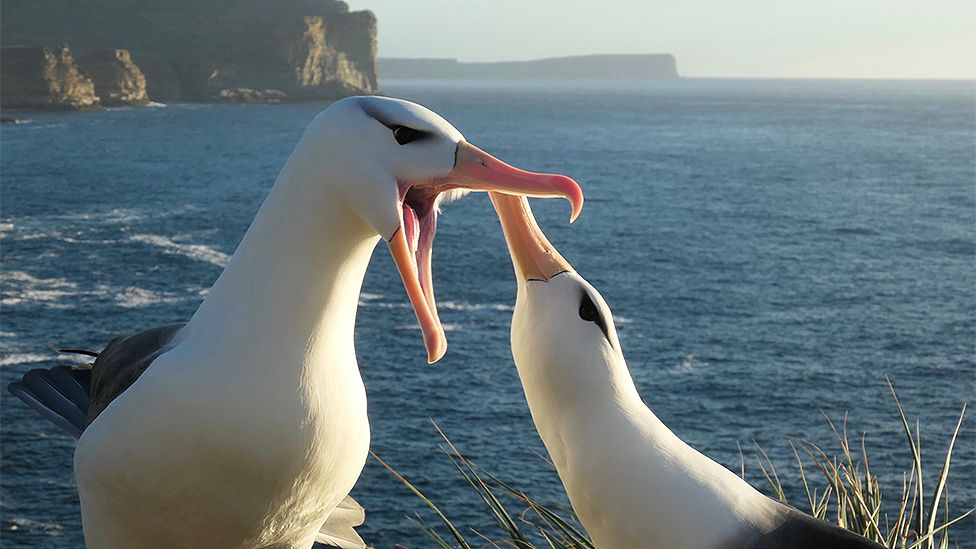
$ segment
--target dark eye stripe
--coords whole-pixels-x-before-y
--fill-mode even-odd
[[[423,131],[418,130],[404,126],[397,125],[391,128],[394,138],[398,144],[403,145],[419,139],[426,135]]]
[[[583,290],[579,307],[579,314],[580,318],[586,321],[596,323],[600,328],[609,343],[609,337],[607,323],[600,310],[595,304],[587,291]]]

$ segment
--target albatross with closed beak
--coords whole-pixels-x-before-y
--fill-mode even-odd
[[[598,549],[826,549],[883,548],[855,533],[804,514],[764,496],[731,471],[690,447],[668,429],[642,401],[626,364],[608,306],[594,287],[576,273],[539,230],[525,198],[491,193],[515,267],[518,289],[511,330],[512,351],[533,420],[577,514]]]
[[[579,186],[568,177],[519,171],[469,144],[457,130],[437,114],[414,103],[389,98],[357,97],[338,101],[318,115],[307,128],[230,261],[191,319],[185,324],[159,328],[111,342],[95,359],[91,371],[32,370],[10,390],[78,439],[74,462],[86,542],[91,548],[309,548],[316,539],[345,547],[364,546],[352,527],[362,522],[362,509],[346,497],[364,466],[369,444],[366,395],[354,352],[353,335],[359,292],[374,247],[380,238],[387,242],[419,322],[429,363],[442,358],[447,346],[437,313],[431,274],[431,251],[439,203],[470,190],[569,198],[575,218],[583,204]]]

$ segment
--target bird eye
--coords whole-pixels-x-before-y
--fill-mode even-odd
[[[595,322],[599,317],[596,307],[590,298],[588,294],[584,293],[579,308],[579,316],[582,320],[590,322]]]
[[[578,312],[580,318],[585,321],[589,322],[593,322],[598,325],[608,342],[610,341],[609,336],[609,331],[605,320],[597,307],[592,300],[588,292],[584,290],[582,294]]]
[[[404,126],[395,126],[391,128],[394,138],[399,145],[404,145],[413,141],[422,136],[423,132]]]

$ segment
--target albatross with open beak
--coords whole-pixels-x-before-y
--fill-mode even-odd
[[[357,97],[338,101],[318,115],[307,128],[227,266],[191,319],[184,325],[167,326],[113,341],[97,357],[89,374],[60,368],[30,371],[10,389],[57,425],[79,438],[74,461],[86,542],[91,548],[308,548],[316,539],[344,547],[364,546],[352,527],[362,522],[362,509],[346,497],[364,466],[369,444],[366,396],[355,355],[353,337],[359,292],[374,247],[381,237],[388,245],[422,329],[429,363],[442,358],[447,346],[437,314],[431,275],[431,251],[439,203],[470,190],[569,198],[576,218],[584,200],[577,184],[567,177],[525,172],[501,162],[466,142],[458,131],[438,115],[414,103],[389,98]]]
[[[576,273],[539,229],[524,198],[491,193],[515,267],[518,289],[511,331],[512,352],[534,422],[580,520],[598,549],[808,549],[883,548],[854,533],[811,517],[764,496],[732,472],[692,448],[670,431],[641,400],[626,364],[608,306],[594,287]]]

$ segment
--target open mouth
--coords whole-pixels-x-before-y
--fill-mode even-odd
[[[433,290],[432,267],[432,250],[437,221],[437,200],[442,191],[409,186],[405,185],[402,191],[401,206],[402,226],[418,277],[418,282],[428,307],[435,320],[440,324]]]
[[[462,140],[457,146],[454,169],[445,176],[423,182],[400,182],[401,228],[387,241],[421,328],[430,364],[439,360],[446,351],[447,343],[437,311],[432,278],[432,247],[436,229],[438,201],[443,193],[457,189],[472,191],[489,191],[512,195],[539,197],[561,197],[569,200],[573,208],[572,221],[579,214],[583,203],[583,196],[578,184],[567,176],[528,172],[508,165]]]

